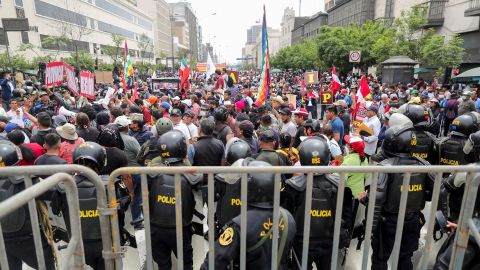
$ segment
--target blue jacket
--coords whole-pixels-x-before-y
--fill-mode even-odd
[[[14,88],[12,81],[9,85],[9,81],[4,79],[0,82],[1,94],[2,98],[4,101],[8,101],[10,100],[12,95],[12,90],[13,92]]]

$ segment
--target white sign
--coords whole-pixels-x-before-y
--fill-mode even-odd
[[[361,60],[361,51],[350,51],[349,56],[349,62],[354,63],[359,63]]]
[[[109,87],[105,96],[105,98],[104,98],[102,103],[105,105],[108,105],[112,96],[113,94],[114,96],[115,89],[110,87]]]

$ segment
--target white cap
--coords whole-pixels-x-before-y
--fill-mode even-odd
[[[114,122],[114,124],[118,125],[120,127],[126,127],[131,124],[131,119],[126,116],[122,115],[122,116],[117,117]]]
[[[180,100],[180,97],[176,96],[173,98],[171,99],[173,100]]]

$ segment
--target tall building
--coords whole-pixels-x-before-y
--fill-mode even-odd
[[[262,26],[261,24],[259,25],[254,25],[247,29],[247,44],[251,44],[256,43],[256,39],[258,35],[259,32],[260,34],[262,30]]]
[[[273,29],[269,28],[267,29],[268,37],[268,42],[269,56],[272,57],[280,50],[281,31],[277,29]],[[252,46],[251,51],[249,55],[252,57],[256,67],[261,68],[262,62],[263,51],[262,50],[262,33],[260,32],[257,37],[256,39],[256,43]]]
[[[480,0],[370,0],[330,0],[325,2],[326,11],[328,12],[328,24],[332,26],[345,26],[351,23],[365,23],[367,19],[374,20],[381,19],[391,21],[400,16],[402,10],[408,10],[413,4],[422,4],[427,8],[428,20],[425,26],[433,28],[436,33],[443,36],[449,36],[453,34],[459,34],[464,40],[463,46],[465,50],[462,66],[466,68],[471,67],[480,66],[480,24]]]
[[[328,24],[328,14],[323,12],[318,12],[310,17],[307,21],[297,27],[297,28],[293,29],[291,34],[292,38],[291,43],[294,44],[301,42],[304,40],[311,39],[320,33],[321,26]]]
[[[185,22],[188,27],[189,39],[189,55],[192,60],[198,60],[198,22],[195,14],[192,8],[190,3],[186,2],[178,2],[176,3],[170,3],[170,7],[172,14],[173,18],[176,22],[181,21]]]
[[[70,0],[51,0],[47,1],[39,0],[26,1],[22,0],[0,2],[0,18],[27,18],[30,26],[29,32],[8,32],[9,48],[28,57],[32,58],[37,55],[54,55],[58,59],[69,56],[76,49],[85,51],[93,56],[98,56],[100,61],[113,62],[111,58],[103,53],[102,48],[113,46],[112,33],[118,34],[128,42],[130,53],[134,62],[142,60],[152,62],[154,61],[153,53],[154,33],[154,18],[141,10],[137,5],[136,1],[128,0],[98,0],[92,1]],[[18,52],[17,48],[22,44],[30,43],[35,46],[35,51]],[[52,37],[64,36],[68,42],[51,42]],[[142,44],[147,44],[150,49],[141,56]],[[6,50],[5,39],[0,39],[0,50]]]

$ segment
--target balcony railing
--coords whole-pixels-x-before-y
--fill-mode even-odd
[[[428,20],[425,26],[426,27],[435,27],[442,26],[444,21],[444,14],[445,6],[448,1],[449,0],[433,0],[428,2],[427,1],[428,11]]]
[[[465,10],[464,16],[480,16],[480,0],[470,0],[469,7],[467,10]]]

